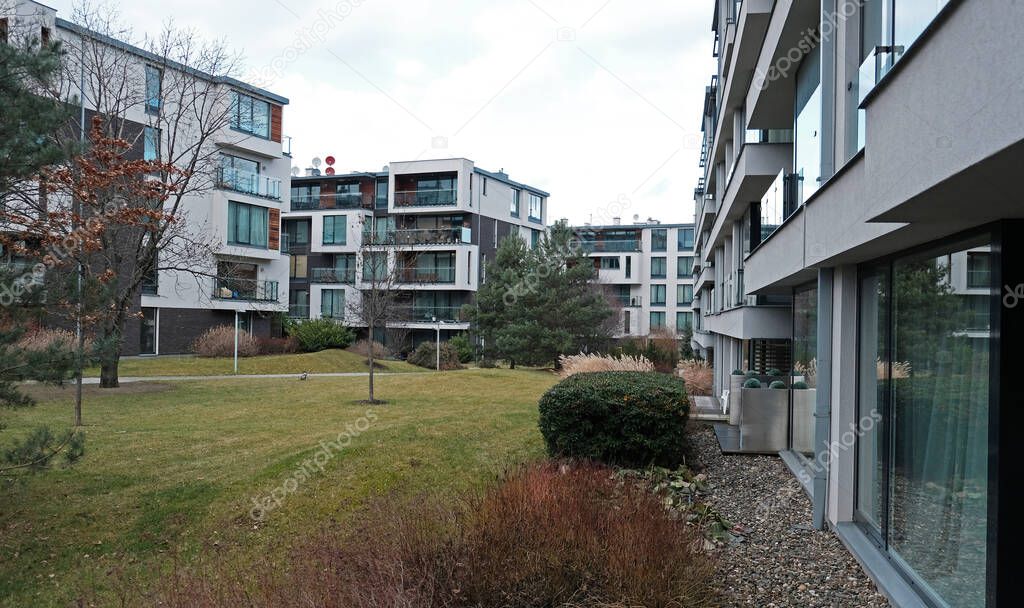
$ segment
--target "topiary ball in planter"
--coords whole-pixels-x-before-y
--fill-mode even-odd
[[[768,376],[777,377],[781,377],[782,375],[782,371],[776,368],[773,368],[768,371]]]
[[[576,374],[560,382],[543,395],[539,404],[540,415],[539,426],[550,456],[582,458],[629,467],[645,467],[655,465],[674,468],[683,461],[685,442],[685,428],[690,407],[682,379],[667,375],[647,372],[594,372]]]
[[[787,387],[785,383],[777,380],[770,383],[769,388],[771,389],[786,389]]]
[[[757,376],[758,374],[756,371],[752,370],[747,370],[749,371],[745,372],[745,376],[748,378],[753,378]]]
[[[744,383],[743,388],[752,389],[758,389],[762,388],[761,383],[758,379],[754,378],[750,378]]]
[[[798,381],[793,383],[792,388],[796,390],[808,390],[808,385],[804,382],[802,381]]]
[[[745,375],[743,371],[738,369],[734,370],[733,370],[731,375],[736,376],[741,376]]]

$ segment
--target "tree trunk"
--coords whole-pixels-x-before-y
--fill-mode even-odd
[[[514,370],[515,368],[515,359],[513,358],[511,359],[509,359],[510,365],[510,369]]]
[[[101,362],[100,388],[119,388],[119,383],[118,368],[119,364],[120,348],[113,358]]]
[[[371,339],[367,341],[369,342],[368,351],[369,381],[368,384],[368,400],[371,404],[375,401],[374,394],[374,370],[375,366],[374,347],[372,337],[372,331],[371,333]]]

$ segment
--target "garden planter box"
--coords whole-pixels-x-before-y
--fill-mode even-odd
[[[763,452],[767,453],[783,451],[788,448],[787,439],[789,424],[789,391],[778,389],[751,389],[743,388],[742,393],[742,409],[740,413],[740,450],[746,452]]]
[[[792,450],[806,454],[814,453],[814,440],[815,428],[814,413],[816,405],[816,389],[792,389],[792,396]]]
[[[730,388],[728,409],[729,419],[729,424],[735,426],[740,424],[740,415],[742,404],[742,386],[746,380],[745,376],[740,376],[730,375]]]

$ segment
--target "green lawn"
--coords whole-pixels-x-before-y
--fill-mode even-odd
[[[390,403],[372,409],[355,401],[365,398],[366,378],[313,378],[306,381],[257,379],[130,384],[112,391],[87,386],[84,409],[87,456],[72,469],[54,469],[4,487],[0,496],[0,606],[64,606],[84,591],[95,590],[97,605],[113,604],[113,589],[119,582],[106,573],[120,569],[143,584],[170,567],[174,554],[187,561],[201,548],[237,559],[240,567],[256,554],[283,554],[288,544],[333,518],[342,521],[369,497],[393,491],[407,493],[460,491],[487,482],[508,466],[541,456],[544,448],[537,427],[537,399],[557,380],[548,372],[518,370],[471,370],[434,374],[381,376],[377,395]],[[321,441],[331,441],[348,428],[363,428],[376,415],[376,420],[293,492],[258,526],[249,516],[253,500],[286,483],[303,461],[314,457]],[[33,386],[39,406],[2,415],[9,428],[0,434],[5,442],[38,424],[63,425],[71,418],[71,390]]]
[[[344,373],[369,371],[364,356],[342,350],[329,350],[316,353],[309,353],[239,358],[239,374],[299,374],[305,371],[316,373]],[[119,368],[119,375],[127,377],[136,376],[193,376],[227,375],[233,373],[233,358],[201,358],[193,356],[161,356],[157,357],[135,357],[122,359]],[[378,372],[397,372],[430,371],[404,362],[387,360],[379,362]],[[98,367],[86,370],[86,377],[99,377],[99,371]]]

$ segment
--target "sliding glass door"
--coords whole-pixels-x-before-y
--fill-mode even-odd
[[[988,249],[988,238],[957,243],[921,254],[898,258],[862,271],[860,281],[860,335],[859,406],[862,430],[866,419],[878,420],[859,440],[857,458],[857,516],[914,583],[938,605],[961,607],[985,606],[988,499],[988,441],[991,332],[977,317],[988,313],[974,304],[979,296],[990,301],[996,292],[992,285],[977,286],[977,277],[968,282],[968,255]]]

